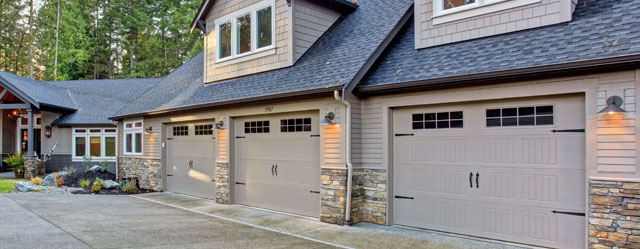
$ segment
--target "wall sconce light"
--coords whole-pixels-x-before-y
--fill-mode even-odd
[[[21,109],[17,109],[12,111],[7,115],[10,120],[14,122],[18,119],[21,115],[26,114],[26,110]]]
[[[145,133],[149,134],[153,133],[152,126],[149,126],[149,127],[145,129]]]
[[[611,114],[609,115],[616,114],[623,114],[628,112],[620,107],[623,103],[623,99],[619,96],[615,95],[610,97],[607,100],[607,106],[597,113],[602,114]]]
[[[222,130],[226,129],[224,127],[224,121],[222,120],[218,121],[220,122],[215,123],[213,127],[212,126],[212,130]]]
[[[47,137],[51,137],[52,135],[52,127],[50,126],[46,126],[45,129],[45,133],[43,134]]]
[[[324,119],[319,122],[322,124],[335,124],[334,118],[335,120],[335,114],[333,112],[329,112],[324,118]]]

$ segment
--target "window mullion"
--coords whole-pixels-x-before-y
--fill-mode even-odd
[[[237,50],[237,21],[236,17],[233,17],[231,20],[231,40],[230,38],[231,46],[231,57],[234,57],[238,55]]]
[[[250,15],[251,15],[250,33],[251,33],[250,37],[251,41],[251,52],[254,53],[258,46],[257,43],[257,33],[256,35],[257,29],[257,12],[254,8],[254,10],[252,10]]]

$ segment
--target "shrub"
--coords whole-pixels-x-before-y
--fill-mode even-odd
[[[34,185],[40,185],[43,181],[43,179],[39,177],[35,177],[31,178],[31,183]]]
[[[64,178],[60,177],[58,178],[56,178],[56,183],[58,187],[59,185],[59,187],[63,185],[64,183]]]
[[[69,175],[73,175],[78,171],[73,167],[66,167],[62,169],[64,170],[63,171],[69,172],[68,173]]]
[[[83,188],[89,187],[91,185],[91,181],[86,179],[82,179],[81,181],[80,179],[79,185]]]
[[[96,194],[101,192],[102,188],[102,185],[97,184],[93,183],[95,184],[91,187],[91,192],[93,193],[97,193]]]
[[[12,170],[16,170],[19,172],[24,172],[24,165],[25,153],[20,152],[16,152],[16,153],[5,156],[3,160],[2,161],[6,163],[10,168]]]
[[[122,191],[129,193],[136,193],[140,190],[137,187],[137,182],[134,178],[133,180],[125,181],[121,188]]]
[[[103,188],[106,186],[104,182],[105,181],[99,178],[96,178],[93,183],[94,186],[97,185],[101,186]]]
[[[91,156],[85,155],[82,160],[83,160],[83,164],[85,167],[85,172],[88,172],[89,170],[92,166],[92,160]]]
[[[106,161],[103,161],[102,166],[102,172],[107,172],[110,167],[111,167],[108,161],[104,160]]]

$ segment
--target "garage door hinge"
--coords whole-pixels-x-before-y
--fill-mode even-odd
[[[585,131],[585,129],[571,129],[557,130],[555,129],[550,132],[554,133],[565,132],[569,132],[584,133]]]
[[[310,193],[318,194],[321,192],[319,191],[310,191]]]
[[[414,197],[400,196],[397,195],[393,197],[396,197],[394,198],[401,199],[414,199]]]
[[[235,184],[240,185],[247,185],[245,183],[239,182],[235,182]]]
[[[551,213],[558,214],[562,214],[578,216],[586,216],[586,214],[585,213],[575,212],[559,211],[554,210],[550,212],[553,212]]]
[[[173,140],[173,138],[167,138],[167,140]]]
[[[402,133],[398,133],[394,135],[397,137],[406,136],[414,136],[414,134],[408,134]]]
[[[310,137],[320,137],[319,133],[318,135],[310,135]]]
[[[247,138],[244,136],[237,136],[234,138],[238,139],[243,138]]]

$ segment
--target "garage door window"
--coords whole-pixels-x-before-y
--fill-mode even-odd
[[[543,106],[536,106],[516,107],[506,108],[486,109],[486,127],[498,127],[521,126],[553,125],[554,122],[553,117],[553,106],[549,105]]]
[[[214,124],[207,124],[203,125],[195,125],[195,134],[196,136],[203,135],[213,135],[213,129],[212,131],[213,125]]]
[[[281,132],[310,132],[311,130],[311,118],[299,118],[295,119],[283,119],[280,121],[281,127]]]
[[[414,130],[429,129],[438,129],[459,128],[463,128],[463,111],[457,111],[453,112],[422,113],[412,114],[412,127]]]
[[[270,122],[268,121],[249,121],[251,122],[246,122],[244,123],[244,127],[245,133],[249,134],[252,133],[269,133],[270,131]]]
[[[188,136],[188,126],[176,126],[174,127],[173,128],[173,136]]]

